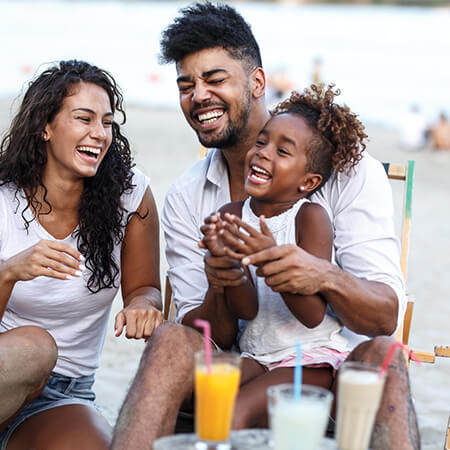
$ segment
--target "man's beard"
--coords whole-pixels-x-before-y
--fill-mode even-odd
[[[200,134],[197,130],[197,135],[199,140],[202,145],[209,148],[213,147],[217,148],[224,149],[234,146],[243,136],[243,132],[247,127],[251,111],[251,97],[249,91],[246,91],[245,97],[238,112],[238,116],[235,121],[229,120],[228,126],[220,133],[211,135],[205,134]]]

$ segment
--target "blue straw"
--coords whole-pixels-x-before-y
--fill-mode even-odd
[[[297,342],[296,345],[296,363],[294,373],[294,399],[295,401],[299,401],[301,396],[302,376],[302,368],[301,363],[302,353],[301,346],[299,342]]]

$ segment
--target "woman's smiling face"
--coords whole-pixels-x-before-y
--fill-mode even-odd
[[[46,143],[47,159],[46,172],[55,171],[61,177],[77,179],[94,176],[112,141],[112,131],[113,115],[110,100],[106,91],[96,84],[81,82],[70,87],[69,94],[64,100],[61,108],[52,121],[47,124],[45,128],[44,139]]]

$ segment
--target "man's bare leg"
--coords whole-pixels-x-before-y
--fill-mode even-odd
[[[192,396],[194,381],[194,353],[203,347],[203,338],[198,332],[191,328],[171,323],[165,323],[156,329],[147,346],[142,356],[139,368],[120,412],[115,428],[111,450],[131,450],[151,449],[153,441],[159,437],[172,434],[174,430],[178,411],[183,401]]]
[[[399,347],[394,354],[388,368],[382,400],[376,419],[370,446],[373,450],[420,450],[420,437],[415,410],[411,395],[408,369],[403,351]],[[364,361],[374,364],[381,365],[394,339],[387,337],[377,337],[361,344],[352,351],[347,360]]]
[[[4,428],[22,407],[38,394],[44,386],[56,362],[57,354],[57,347],[51,335],[41,328],[32,326],[24,326],[0,334],[0,430]]]

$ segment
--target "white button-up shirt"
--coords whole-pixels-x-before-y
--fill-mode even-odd
[[[382,164],[366,152],[349,177],[343,174],[333,174],[320,190],[309,198],[325,208],[331,219],[334,231],[334,262],[345,271],[357,277],[385,283],[395,291],[399,300],[398,325],[400,325],[406,308],[406,297],[404,293],[404,282],[400,267],[400,247],[394,231],[392,192]],[[206,158],[198,162],[172,185],[166,196],[162,216],[162,221],[166,242],[166,255],[169,267],[168,273],[177,310],[176,321],[181,322],[184,315],[201,304],[208,288],[208,283],[204,270],[204,250],[197,246],[202,237],[200,228],[205,218],[230,201],[229,180],[226,166],[219,149],[211,149]],[[366,338],[345,329],[344,332],[354,345]]]

